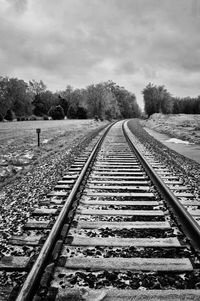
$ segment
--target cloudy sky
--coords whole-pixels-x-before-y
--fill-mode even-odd
[[[175,96],[195,96],[200,95],[200,0],[53,0],[0,0],[0,75],[5,76],[21,78],[27,81],[33,79],[38,80],[42,79],[49,89],[53,91],[64,89],[68,84],[78,88],[84,87],[90,84],[108,80],[112,80],[118,84],[135,93],[139,104],[142,104],[141,90],[150,82],[164,85]]]

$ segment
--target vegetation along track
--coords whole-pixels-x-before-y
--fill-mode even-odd
[[[52,217],[59,215],[18,295],[14,297],[17,301],[26,300],[156,300],[199,300],[200,292],[199,250],[199,220],[200,215],[199,204],[190,188],[182,182],[176,174],[152,156],[129,130],[127,124],[121,121],[114,124],[99,141],[95,140],[76,161],[69,171],[44,200],[41,208],[33,212],[34,218],[26,224],[26,236],[11,238],[11,243],[18,245],[39,244],[49,229]],[[18,276],[25,271],[30,258],[17,256],[10,259],[5,257],[0,263],[0,268],[6,273],[12,273],[15,269]]]

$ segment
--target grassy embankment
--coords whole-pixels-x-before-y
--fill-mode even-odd
[[[158,113],[152,115],[149,119],[145,121],[141,121],[142,125],[146,127],[154,130],[161,133],[164,133],[172,137],[192,142],[196,144],[200,144],[200,115],[184,114],[173,114],[165,115]]]

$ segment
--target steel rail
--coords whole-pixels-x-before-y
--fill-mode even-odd
[[[157,188],[160,193],[164,198],[173,210],[178,220],[180,225],[182,228],[184,233],[189,237],[191,244],[194,248],[195,250],[200,251],[200,226],[194,219],[190,214],[184,207],[173,193],[166,185],[161,178],[155,171],[145,158],[142,155],[138,149],[132,142],[127,131],[126,126],[131,133],[131,131],[127,126],[128,121],[123,122],[123,131],[126,138],[131,148],[134,152],[141,163],[149,175],[153,183]]]
[[[70,210],[72,204],[86,173],[88,169],[90,164],[97,154],[97,152],[103,141],[107,133],[112,126],[115,122],[107,126],[106,130],[102,137],[97,142],[92,151],[74,185],[60,213],[43,246],[35,262],[24,283],[15,301],[28,301],[32,300],[33,296],[33,292],[44,270],[45,265],[52,251],[54,246],[55,246],[56,240],[65,221],[65,219]]]

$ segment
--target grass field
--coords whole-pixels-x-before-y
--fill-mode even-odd
[[[33,121],[11,122],[0,123],[0,180],[3,180],[11,175],[12,175],[32,164],[37,159],[49,154],[49,152],[54,152],[58,151],[65,146],[70,147],[74,140],[80,137],[80,139],[87,135],[91,131],[106,124],[106,122],[97,122],[93,120],[50,120],[44,121]],[[37,138],[36,129],[41,128],[40,139],[41,145],[38,149],[37,142]]]
[[[9,143],[14,140],[26,138],[36,140],[36,128],[41,128],[41,140],[50,139],[54,138],[58,135],[63,134],[67,134],[65,133],[75,131],[82,129],[86,129],[89,127],[93,128],[97,126],[97,122],[90,120],[47,120],[43,121],[44,120],[32,121],[10,122],[6,122],[0,123],[0,143]]]

